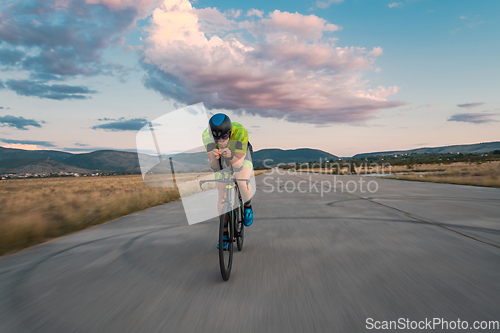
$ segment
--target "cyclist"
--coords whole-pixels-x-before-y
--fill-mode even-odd
[[[224,156],[224,161],[228,161],[230,165],[222,165],[223,169],[231,166],[235,172],[237,179],[250,179],[253,169],[252,159],[253,155],[253,150],[248,138],[248,132],[241,124],[231,121],[227,115],[219,113],[212,116],[209,121],[209,125],[204,131],[202,135],[203,142],[206,149],[211,168],[215,171],[216,180],[221,178],[219,163],[220,156]],[[238,187],[244,203],[244,225],[248,227],[253,223],[253,212],[251,204],[252,190],[251,183],[248,184],[244,181],[238,181]],[[216,183],[218,191],[218,211],[220,216],[222,208],[225,192],[225,184],[221,183]],[[227,242],[224,242],[224,248],[227,248]],[[225,241],[228,238],[224,236]]]

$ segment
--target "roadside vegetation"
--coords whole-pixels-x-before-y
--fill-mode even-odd
[[[500,187],[500,161],[489,161],[485,163],[469,163],[459,162],[450,164],[436,165],[427,165],[423,164],[407,167],[393,167],[393,173],[390,178],[396,179],[418,181],[467,185],[483,186],[490,187]]]
[[[312,161],[308,163],[281,165],[282,169],[329,174],[343,175],[350,174],[382,174],[388,178],[417,181],[433,182],[492,187],[500,187],[500,150],[487,153],[443,153],[407,154],[363,157],[354,159],[341,159],[333,161]]]
[[[151,187],[143,183],[142,175],[129,175],[125,176],[89,177],[69,177],[4,180],[0,181],[0,255],[15,251],[57,237],[93,226],[116,218],[175,200],[179,198],[179,192],[171,188],[163,188]]]
[[[133,175],[106,176],[92,177],[59,177],[0,180],[0,255],[10,253],[61,236],[112,220],[139,211],[179,199],[179,191],[171,187],[152,187],[145,184],[141,175]],[[188,181],[200,178],[202,173],[182,173],[176,175],[177,181]],[[263,173],[268,170],[256,170],[255,175]]]

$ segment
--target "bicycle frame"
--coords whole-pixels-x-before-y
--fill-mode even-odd
[[[222,211],[219,217],[219,260],[221,273],[223,280],[228,281],[230,274],[232,265],[233,247],[233,242],[236,242],[239,250],[241,251],[243,242],[243,224],[241,224],[241,228],[237,229],[237,227],[243,220],[242,211],[243,207],[235,207],[237,200],[239,205],[243,205],[239,191],[238,185],[238,181],[242,181],[246,182],[248,188],[250,181],[249,179],[241,179],[233,178],[234,171],[231,165],[226,170],[222,170],[222,156],[219,160],[219,165],[221,168],[221,179],[207,180],[203,180],[199,181],[200,188],[203,189],[203,184],[209,182],[219,182],[225,184],[226,193],[222,201]],[[228,252],[228,258],[223,254]],[[228,214],[228,220],[225,219],[226,214]],[[229,236],[227,240],[225,239],[225,235]],[[222,244],[228,244],[226,247]]]
[[[203,180],[199,181],[200,188],[203,189],[202,186],[204,183],[213,182],[218,182],[226,184],[226,193],[223,201],[222,202],[222,206],[224,203],[228,203],[231,209],[229,211],[233,210],[235,205],[233,201],[234,197],[231,190],[236,187],[238,190],[238,181],[245,182],[248,188],[250,181],[249,179],[242,179],[232,178],[232,174],[234,174],[234,170],[232,170],[232,166],[225,169],[231,169],[231,171],[225,170],[221,170],[222,179],[207,180]],[[219,165],[221,166],[222,162],[219,159]],[[222,215],[225,212],[221,212]]]

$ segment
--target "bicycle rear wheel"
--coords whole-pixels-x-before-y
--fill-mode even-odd
[[[232,265],[233,246],[234,228],[234,219],[233,212],[229,211],[229,207],[226,203],[223,207],[222,214],[220,217],[219,238],[219,255],[220,269],[223,280],[226,281],[229,279],[231,271]],[[226,250],[223,245],[224,243],[223,237],[224,235],[224,222],[227,221],[228,227],[228,242]]]

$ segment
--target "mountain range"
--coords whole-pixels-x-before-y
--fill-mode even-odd
[[[475,144],[459,145],[455,145],[435,147],[426,147],[408,150],[390,151],[375,152],[358,154],[355,155],[351,158],[356,158],[372,156],[378,156],[400,154],[405,154],[416,153],[420,154],[429,153],[483,153],[490,152],[496,150],[500,150],[500,140],[495,142],[488,142]]]
[[[88,173],[99,171],[102,172],[131,172],[138,171],[139,164],[136,153],[108,150],[95,151],[90,153],[76,154],[51,150],[25,150],[0,147],[0,173],[50,173],[65,172]]]
[[[148,165],[152,167],[159,164],[162,160],[166,162],[170,156],[173,160],[173,164],[176,171],[199,171],[208,169],[206,152],[190,153],[184,153],[160,157],[121,151],[107,150],[101,150],[88,153],[75,154],[51,150],[25,150],[0,147],[0,173],[56,173],[60,172],[77,173],[107,172],[128,173],[141,173],[140,165]],[[304,148],[292,150],[265,149],[254,152],[254,166],[262,166],[266,159],[271,164],[294,162],[303,163],[321,159],[338,159],[334,155],[320,150]]]
[[[170,156],[153,156],[121,151],[107,150],[101,150],[88,153],[75,154],[66,152],[51,150],[25,150],[0,147],[0,173],[56,173],[60,172],[77,173],[107,172],[114,173],[141,173],[140,165],[148,164],[152,167],[166,161],[172,156],[175,171],[191,171],[207,170],[207,158],[205,152],[191,153],[183,153]],[[275,165],[279,163],[306,163],[312,161],[338,160],[338,157],[330,153],[316,149],[305,148],[286,150],[273,148],[254,151],[254,163],[256,167],[266,165]],[[500,141],[475,144],[424,148],[408,150],[389,151],[366,153],[355,155],[351,158],[411,153],[479,153],[500,150]]]

